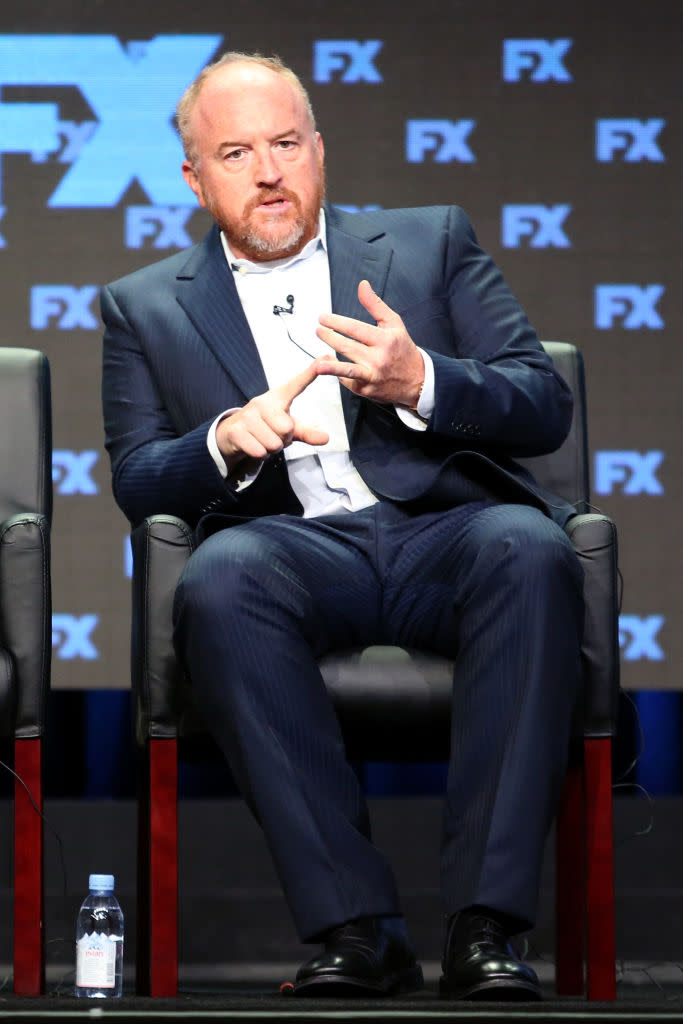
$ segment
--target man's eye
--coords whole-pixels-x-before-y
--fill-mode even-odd
[[[281,148],[285,149],[289,149],[293,148],[296,144],[293,140],[280,140],[278,144]]]
[[[235,160],[240,158],[243,154],[245,150],[239,149],[237,150],[231,151],[226,154],[226,160]]]

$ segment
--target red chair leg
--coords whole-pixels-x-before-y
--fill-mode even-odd
[[[45,990],[43,850],[42,742],[40,738],[15,739],[14,748],[14,769],[25,785],[15,779],[14,818],[14,993],[20,995],[41,995]]]
[[[611,1001],[616,999],[615,943],[615,919],[611,750],[611,737],[593,739],[586,739],[584,743],[586,807],[586,851],[587,873],[586,889],[587,937],[587,983],[589,1000]]]
[[[136,891],[136,994],[149,997],[150,973],[149,961],[150,945],[149,923],[150,871],[150,793],[149,770],[149,747],[145,746],[140,753],[137,786],[137,868]]]
[[[583,791],[584,777],[582,751],[572,754],[565,779],[560,802],[556,830],[556,988],[559,995],[584,995],[585,895],[584,795]]]
[[[149,817],[150,838],[149,847],[149,995],[154,996],[176,997],[178,986],[178,850],[177,827],[177,741],[173,739],[150,739],[149,744]]]

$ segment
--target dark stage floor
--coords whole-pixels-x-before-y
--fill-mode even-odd
[[[664,998],[655,1002],[646,999],[620,1000],[615,1003],[590,1003],[555,999],[540,1003],[509,1004],[448,1002],[438,1000],[435,990],[425,992],[419,997],[369,1002],[299,1001],[265,994],[258,989],[217,994],[193,995],[182,994],[176,999],[151,999],[129,996],[103,1006],[84,1006],[82,1000],[66,997],[46,997],[39,999],[0,999],[0,1020],[23,1021],[69,1021],[84,1022],[93,1020],[154,1022],[179,1020],[222,1021],[256,1024],[283,1022],[358,1024],[404,1021],[413,1024],[434,1021],[452,1021],[461,1024],[500,1024],[525,1021],[574,1023],[587,1020],[595,1024],[599,1022],[683,1021],[683,1003]]]
[[[683,800],[617,799],[615,817],[616,918],[618,994],[616,1003],[601,1004],[558,998],[554,992],[554,876],[551,844],[542,882],[538,926],[528,937],[528,958],[540,975],[546,997],[542,1004],[477,1004],[441,1002],[436,994],[444,929],[438,892],[439,799],[373,800],[372,812],[376,841],[394,864],[411,933],[425,971],[426,989],[416,997],[369,1003],[304,1001],[278,995],[279,983],[292,978],[300,963],[311,956],[311,947],[299,945],[260,833],[240,801],[182,801],[180,809],[180,997],[171,1001],[135,997],[135,805],[131,802],[48,802],[46,812],[52,830],[46,830],[46,894],[47,994],[40,999],[14,998],[11,990],[11,956],[11,833],[7,808],[6,845],[0,844],[0,1021],[166,1020],[295,1021],[451,1021],[612,1021],[683,1020]],[[90,871],[113,871],[126,919],[124,998],[113,1001],[85,1001],[73,999],[73,958],[75,918]]]
[[[134,996],[132,976],[127,972],[124,997],[114,1001],[76,1000],[72,994],[73,977],[69,972],[58,977],[52,969],[48,973],[47,994],[39,999],[14,997],[0,993],[0,1020],[25,1021],[142,1021],[146,1022],[182,1020],[249,1022],[253,1024],[284,1022],[359,1024],[401,1021],[416,1023],[434,1021],[487,1024],[527,1021],[590,1022],[683,1021],[683,972],[673,963],[626,962],[618,966],[618,996],[615,1003],[596,1003],[556,996],[553,986],[553,966],[547,962],[531,960],[543,984],[544,1002],[509,1004],[455,1002],[440,1000],[436,992],[440,966],[435,962],[423,963],[426,985],[424,991],[416,995],[371,1001],[305,1000],[278,995],[279,982],[292,976],[297,964],[245,964],[206,971],[195,968],[181,971],[180,993],[176,999],[153,999]]]

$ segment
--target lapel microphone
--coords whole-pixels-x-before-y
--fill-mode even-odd
[[[288,307],[276,305],[273,306],[273,314],[277,316],[281,314],[292,314],[294,306],[294,298],[291,294],[286,297],[287,304],[288,302]]]

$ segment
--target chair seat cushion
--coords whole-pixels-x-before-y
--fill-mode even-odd
[[[363,648],[334,653],[321,659],[320,665],[326,685],[332,697],[344,734],[351,759],[405,760],[407,749],[411,760],[445,760],[449,756],[450,709],[452,696],[453,662],[433,654],[399,647],[375,645]]]

